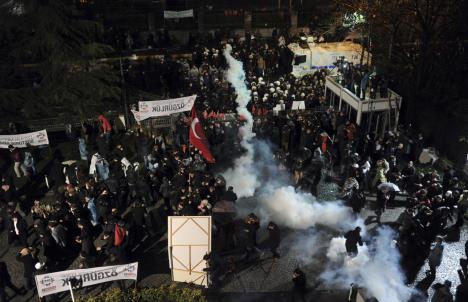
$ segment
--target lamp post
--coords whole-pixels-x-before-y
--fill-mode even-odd
[[[127,99],[127,92],[125,79],[123,69],[122,59],[122,55],[120,51],[119,60],[120,71],[121,81],[121,97],[123,102],[125,118],[125,123],[127,129],[129,126],[128,108]]]

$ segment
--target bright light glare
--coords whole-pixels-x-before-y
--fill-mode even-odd
[[[359,24],[365,23],[366,21],[364,15],[361,14],[357,12],[353,12],[355,13],[345,15],[343,21],[343,26],[346,27],[353,27]]]

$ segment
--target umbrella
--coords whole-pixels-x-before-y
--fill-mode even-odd
[[[399,187],[395,184],[393,183],[388,182],[380,184],[377,188],[382,191],[390,191],[399,192],[401,191]]]
[[[236,213],[236,210],[234,202],[228,201],[218,201],[214,206],[212,210],[213,213]]]

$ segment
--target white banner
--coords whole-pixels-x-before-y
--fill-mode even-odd
[[[32,146],[48,145],[49,143],[47,132],[45,129],[40,131],[22,134],[12,135],[0,135],[0,148],[6,148],[10,145],[21,148],[27,147],[28,144]]]
[[[80,287],[84,287],[111,281],[120,280],[137,280],[138,262],[128,264],[112,266],[89,268],[91,269],[84,269],[70,270],[39,275],[35,276],[35,279],[39,297],[41,297],[69,290],[69,281],[74,278],[78,280]]]
[[[165,19],[178,18],[185,18],[192,17],[194,16],[193,11],[193,9],[189,9],[191,10],[177,11],[169,11],[165,10],[164,13],[164,17]]]
[[[141,121],[151,117],[155,117],[166,116],[173,114],[191,110],[194,104],[196,98],[196,95],[180,98],[163,100],[153,101],[149,101],[139,102],[139,109],[138,114],[134,113],[136,119]]]

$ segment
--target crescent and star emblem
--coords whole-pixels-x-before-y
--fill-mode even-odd
[[[195,118],[194,118],[191,124],[192,131],[194,135],[197,139],[201,139],[201,137],[197,134],[196,129],[196,124],[199,123],[199,119],[197,117]]]

